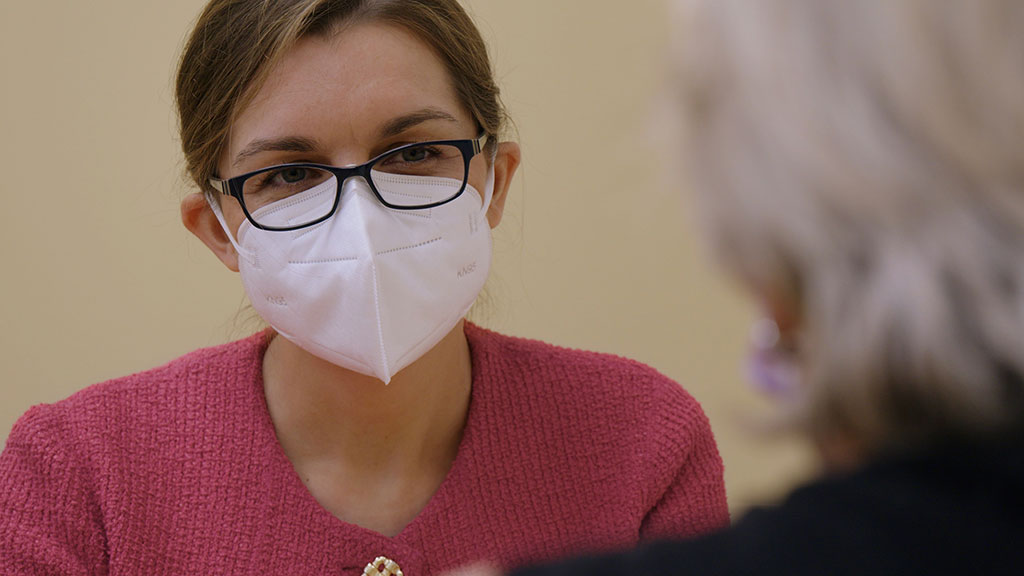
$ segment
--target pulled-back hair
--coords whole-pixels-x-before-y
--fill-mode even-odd
[[[494,143],[504,128],[507,119],[484,42],[475,25],[456,0],[212,0],[202,12],[186,44],[177,72],[176,95],[181,142],[188,174],[200,189],[205,189],[226,146],[231,125],[259,89],[274,66],[299,39],[312,36],[325,36],[341,31],[344,26],[366,22],[388,23],[406,29],[435,51],[448,71],[460,102]]]

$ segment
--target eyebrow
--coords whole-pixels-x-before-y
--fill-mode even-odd
[[[285,137],[276,139],[258,139],[251,142],[236,155],[233,164],[236,166],[248,158],[261,153],[271,151],[302,152],[311,152],[317,149],[318,144],[316,140],[302,137]],[[451,122],[459,122],[454,116],[447,112],[434,108],[425,108],[415,112],[398,117],[388,121],[380,128],[380,138],[388,138],[398,135],[412,127],[431,120],[443,120]]]
[[[396,136],[416,125],[432,120],[443,120],[451,122],[459,121],[451,114],[442,110],[434,108],[426,108],[392,119],[383,125],[380,130],[380,136],[382,139]]]
[[[238,154],[235,159],[233,164],[236,166],[246,159],[263,152],[272,151],[305,152],[310,152],[316,150],[318,145],[316,140],[302,137],[286,137],[277,139],[258,139],[251,142],[242,150]]]

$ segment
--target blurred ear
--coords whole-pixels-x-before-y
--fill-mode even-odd
[[[184,198],[181,203],[181,216],[184,226],[203,242],[230,270],[238,272],[238,255],[224,230],[203,194],[193,193]]]
[[[777,290],[762,293],[761,297],[765,310],[775,323],[782,337],[793,338],[799,335],[803,328],[800,307],[792,295]]]
[[[494,162],[494,190],[491,202],[487,214],[488,223],[493,230],[501,221],[508,192],[517,169],[521,161],[521,151],[517,142],[500,142],[498,146]]]

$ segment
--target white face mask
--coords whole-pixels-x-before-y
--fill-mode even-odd
[[[362,177],[347,178],[337,211],[323,223],[288,232],[259,230],[246,220],[239,226],[237,242],[228,229],[215,199],[208,193],[207,198],[238,253],[242,282],[253,307],[279,334],[309,352],[336,365],[389,382],[393,375],[431,350],[466,314],[484,285],[491,262],[491,236],[486,214],[493,193],[494,173],[491,167],[483,197],[470,184],[458,198],[439,207],[417,210],[393,210],[381,205]],[[330,180],[283,203],[269,204],[254,214],[275,210],[275,218],[300,217],[333,184]],[[429,180],[405,177],[398,185],[410,194],[431,196]]]

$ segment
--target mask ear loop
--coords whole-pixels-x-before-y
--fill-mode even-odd
[[[493,197],[495,180],[495,170],[494,165],[497,154],[496,146],[494,152],[491,154],[483,198],[483,204],[477,220],[479,222],[480,218],[485,218]]]
[[[211,191],[205,191],[204,194],[206,200],[222,228],[237,253],[241,255],[246,254],[235,239],[233,234],[226,223],[219,203]]]

